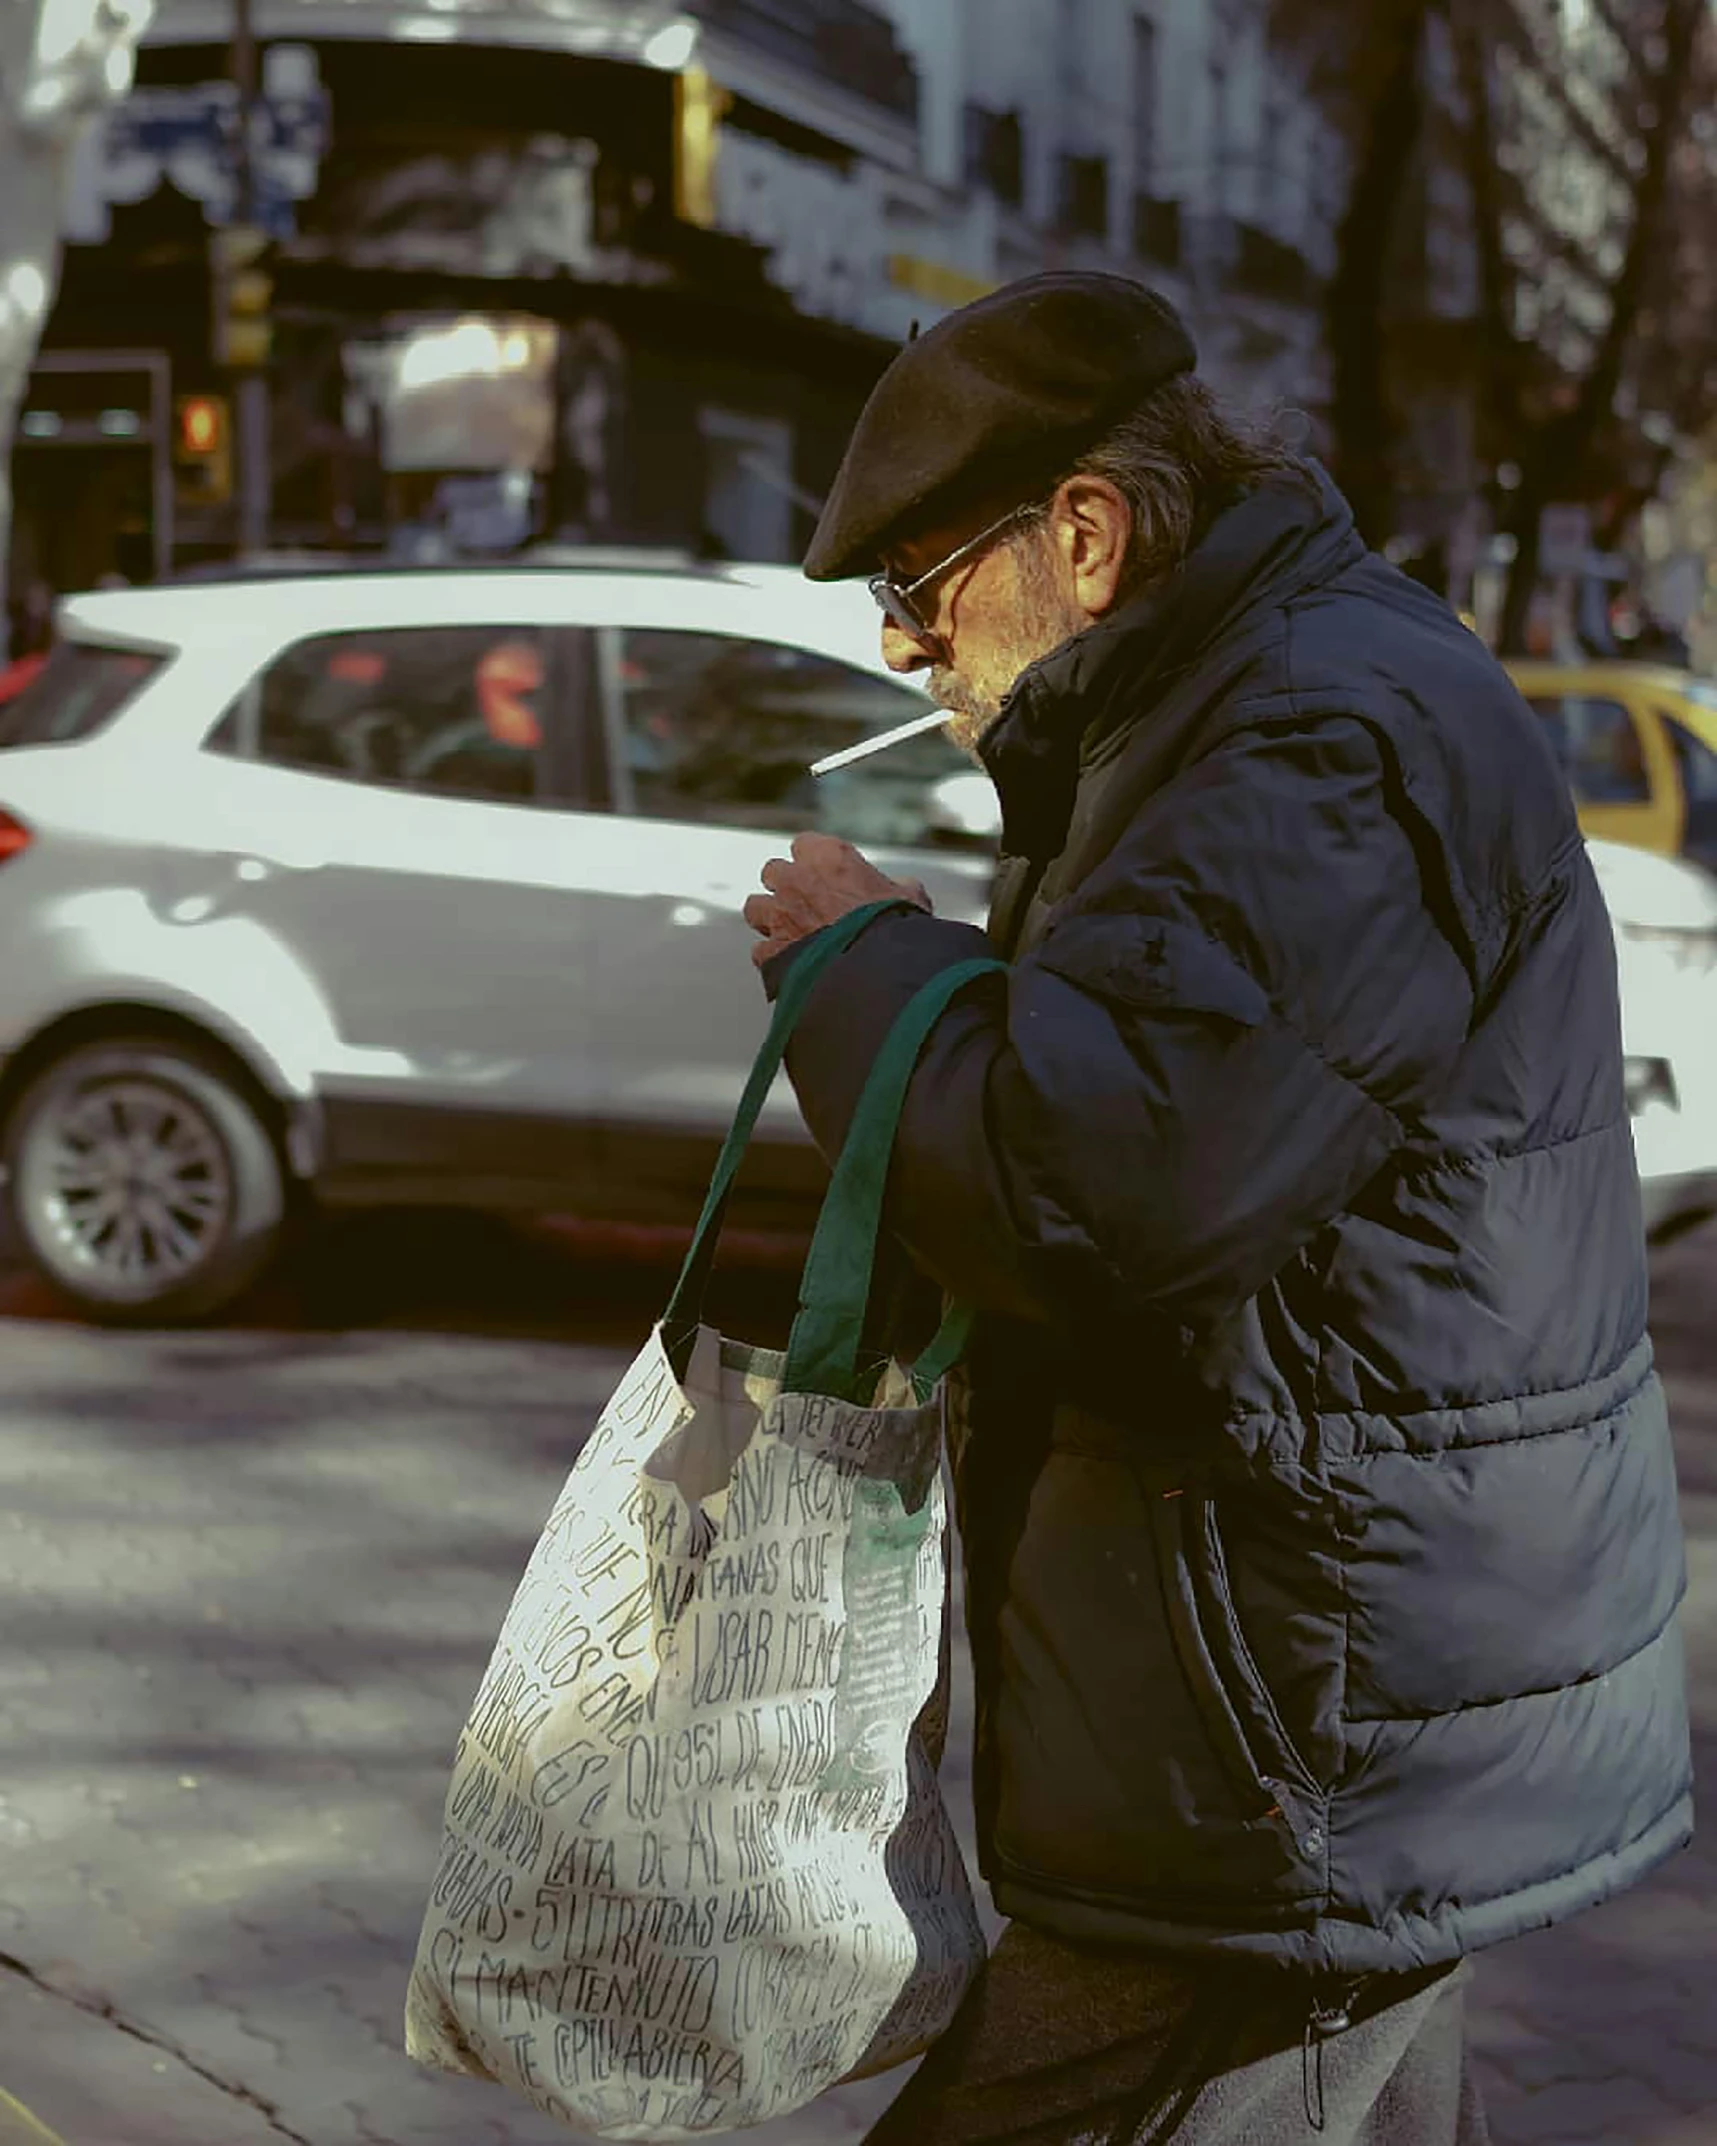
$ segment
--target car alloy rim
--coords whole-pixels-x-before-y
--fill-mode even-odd
[[[182,1280],[201,1266],[225,1234],[233,1204],[230,1166],[222,1144],[202,1114],[169,1084],[123,1075],[82,1086],[43,1122],[27,1150],[23,1188],[44,1249],[60,1272],[111,1297],[146,1299]]]

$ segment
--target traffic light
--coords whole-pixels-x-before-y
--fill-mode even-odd
[[[271,314],[274,286],[269,260],[271,241],[267,233],[248,225],[232,225],[211,233],[211,257],[214,313],[213,356],[217,365],[234,370],[257,370],[267,365],[271,348]]]
[[[232,458],[230,407],[225,397],[211,394],[194,394],[178,397],[175,407],[174,457],[179,498],[185,505],[208,506],[224,504],[232,494]]]

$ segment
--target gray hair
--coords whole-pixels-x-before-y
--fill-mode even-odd
[[[1227,408],[1201,379],[1184,374],[1161,388],[1099,440],[1064,474],[1093,476],[1111,483],[1124,495],[1132,514],[1131,554],[1124,586],[1126,594],[1177,571],[1219,512],[1238,493],[1264,482],[1289,480],[1310,488],[1314,480],[1306,462],[1285,444],[1281,414],[1256,417]],[[1028,541],[1038,525],[1032,522],[1019,534]]]

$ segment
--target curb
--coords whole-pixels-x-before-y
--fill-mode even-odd
[[[66,2146],[66,2142],[19,2101],[0,2086],[0,2146]]]

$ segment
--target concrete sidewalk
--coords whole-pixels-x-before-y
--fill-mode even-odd
[[[394,1333],[116,1335],[20,1322],[4,1327],[8,1389],[0,1446],[0,2081],[0,2146],[569,2146],[570,2135],[492,2088],[418,2071],[400,2051],[402,1992],[435,1848],[452,1744],[526,1555],[574,1451],[625,1361],[614,1347]],[[1647,1885],[1575,1923],[1484,1956],[1473,2016],[1499,2146],[1711,2146],[1717,2139],[1717,1823]],[[1685,1618],[1704,1789],[1717,1772],[1717,1231],[1668,1253],[1657,1268],[1653,1323],[1671,1391],[1691,1544]],[[903,2073],[831,2095],[802,2115],[747,2135],[758,2146],[853,2146],[904,2081]],[[947,1785],[969,1838],[963,1682]]]

